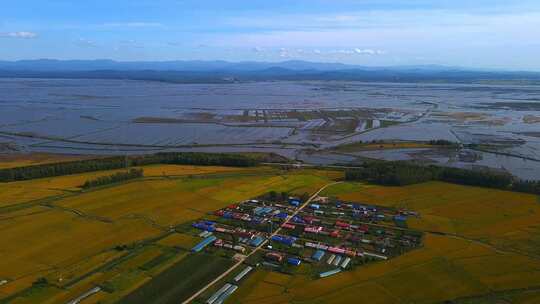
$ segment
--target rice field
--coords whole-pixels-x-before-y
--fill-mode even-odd
[[[502,303],[537,303],[540,284],[540,229],[540,204],[537,196],[495,190],[433,182],[403,187],[386,187],[356,183],[343,183],[328,188],[322,195],[333,196],[346,200],[405,208],[420,212],[420,218],[408,220],[409,226],[427,232],[423,247],[388,261],[364,265],[328,278],[316,280],[301,274],[289,277],[280,289],[269,289],[268,273],[261,271],[246,280],[230,302],[235,303],[442,303],[452,299],[459,303],[497,303],[497,299],[507,301]]]
[[[179,233],[175,233],[159,241],[158,244],[171,247],[177,247],[182,248],[186,250],[188,250],[192,248],[199,242],[200,242],[200,238],[198,238],[192,235]]]
[[[0,207],[18,204],[53,196],[69,194],[75,191],[81,191],[80,187],[85,181],[94,179],[100,176],[106,176],[123,170],[110,170],[106,171],[93,172],[54,177],[15,182],[7,183],[0,183]],[[145,176],[149,177],[180,176],[227,173],[254,173],[254,169],[211,166],[200,167],[184,165],[152,165],[143,167]],[[258,168],[259,173],[267,170]]]
[[[119,143],[124,144],[166,146],[192,145],[203,144],[237,144],[270,142],[286,138],[293,129],[287,128],[249,127],[227,126],[215,124],[185,123],[181,124],[126,124],[107,129],[97,132],[91,132],[71,139],[82,142],[104,143],[113,144]],[[21,132],[18,128],[16,132]],[[20,128],[27,127],[26,125]]]
[[[231,167],[209,166],[204,167],[200,166],[182,165],[171,165],[162,164],[158,165],[143,166],[145,176],[149,177],[154,176],[171,176],[194,175],[208,174],[212,173],[243,172],[249,173],[250,172],[259,172],[265,170],[260,168],[246,168],[244,169]]]
[[[334,195],[345,200],[357,201],[405,208],[418,211],[422,216],[418,219],[411,219],[408,224],[413,228],[422,230],[452,234],[487,243],[500,249],[540,256],[540,206],[538,196],[527,194],[475,187],[469,187],[437,182],[432,182],[404,187],[384,187],[352,183],[338,185],[329,189],[323,195]]]
[[[0,280],[8,280],[0,288],[0,303],[64,303],[77,297],[99,284],[105,288],[84,302],[113,303],[186,257],[189,250],[198,240],[193,234],[170,233],[171,227],[181,227],[209,212],[223,207],[233,202],[258,196],[271,190],[298,193],[310,192],[334,178],[340,177],[342,173],[312,170],[285,172],[264,167],[252,169],[238,168],[157,165],[144,167],[146,176],[142,179],[101,188],[83,191],[78,187],[87,179],[110,174],[115,171],[107,171],[1,184],[0,206],[10,206],[0,210],[0,238],[2,242],[0,249]]]
[[[254,197],[269,191],[289,191],[297,194],[312,193],[325,184],[342,177],[342,173],[333,171],[303,170],[285,172],[268,168],[253,169],[159,165],[145,167],[145,179],[82,192],[78,187],[87,178],[111,172],[100,172],[4,184],[0,184],[8,193],[0,193],[0,205],[11,205],[13,196],[23,207],[0,212],[0,237],[1,241],[0,278],[9,281],[0,287],[0,303],[7,298],[10,303],[64,303],[79,296],[97,284],[108,288],[97,293],[82,303],[114,303],[189,256],[188,251],[199,240],[192,233],[169,233],[170,227],[179,227],[234,202]],[[419,212],[419,218],[409,218],[409,227],[426,232],[423,247],[385,262],[366,264],[324,279],[314,280],[309,271],[299,271],[293,276],[258,269],[240,284],[240,289],[230,298],[229,303],[363,303],[440,303],[455,299],[456,303],[489,303],[493,298],[521,304],[537,303],[540,280],[540,206],[538,196],[434,182],[404,187],[387,187],[357,183],[343,183],[327,188],[322,195],[353,201],[405,208]],[[46,278],[47,284],[35,285],[38,278]]]
[[[79,155],[64,155],[60,154],[38,153],[31,153],[27,154],[0,154],[0,169],[12,168],[25,166],[45,164],[72,161],[84,159],[95,158],[95,157]]]
[[[314,280],[307,276],[297,275],[286,280],[287,284],[276,284],[267,279],[268,275],[263,271],[253,275],[243,284],[230,303],[352,303],[442,303],[447,300],[466,296],[487,294],[491,292],[526,288],[540,285],[540,263],[537,259],[529,258],[515,254],[501,254],[494,250],[464,240],[448,238],[443,236],[428,235],[424,248],[385,262],[381,262],[365,266],[360,266],[354,269],[329,278]]]

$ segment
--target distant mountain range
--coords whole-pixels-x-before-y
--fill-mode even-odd
[[[156,71],[185,71],[198,72],[221,71],[256,71],[270,69],[283,69],[295,71],[333,71],[359,69],[364,70],[379,70],[383,69],[400,70],[422,69],[423,70],[459,70],[459,68],[433,65],[417,66],[377,67],[370,67],[337,63],[325,63],[294,60],[279,62],[259,62],[251,61],[239,62],[217,61],[146,61],[124,62],[109,60],[64,60],[40,59],[38,60],[0,61],[0,70],[33,71],[45,71],[49,72],[56,71],[88,71],[105,70],[128,71],[153,70]]]
[[[459,82],[468,83],[487,82],[540,84],[540,73],[534,72],[517,72],[471,69],[434,65],[379,67],[372,67],[334,63],[325,63],[302,61],[297,60],[280,62],[264,62],[190,61],[166,61],[122,62],[110,60],[61,60],[41,59],[39,60],[0,61],[0,77],[84,78],[125,79],[196,83],[201,82],[227,82],[250,81],[287,80],[340,80],[363,81],[420,82]]]

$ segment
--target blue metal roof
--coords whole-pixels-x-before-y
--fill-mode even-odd
[[[249,243],[253,246],[259,246],[264,240],[265,239],[259,236],[256,237]]]
[[[206,238],[198,244],[192,248],[192,252],[198,252],[200,251],[208,245],[215,241],[217,238],[214,236],[210,236]]]
[[[407,219],[407,217],[399,215],[395,215],[397,216],[394,216],[394,220],[399,221],[406,221]]]
[[[323,257],[325,254],[325,252],[321,250],[317,250],[313,255],[312,258],[318,261],[320,261]]]
[[[296,266],[299,266],[301,264],[301,260],[300,260],[297,258],[288,258],[287,261],[289,264]]]

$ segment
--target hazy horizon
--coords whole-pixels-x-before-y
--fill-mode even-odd
[[[540,2],[527,0],[523,1],[430,1],[424,0],[400,1],[324,1],[265,1],[183,1],[165,0],[109,1],[99,0],[87,3],[58,0],[45,3],[35,0],[27,0],[3,4],[3,15],[0,19],[0,60],[28,60],[46,58],[65,60],[91,60],[104,58],[119,61],[224,60],[233,62],[246,61],[276,62],[290,60],[302,60],[316,62],[332,62],[368,66],[440,65],[469,68],[540,71],[540,61],[537,55],[540,51],[540,31],[533,30],[540,27]]]

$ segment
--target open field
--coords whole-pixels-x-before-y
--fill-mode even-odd
[[[81,191],[80,187],[85,181],[94,179],[101,176],[107,176],[124,170],[122,168],[117,170],[113,170],[93,172],[46,178],[7,183],[0,183],[0,207],[41,199],[52,196],[72,193],[74,191]],[[247,173],[262,172],[261,168],[254,169],[248,168],[237,168],[213,166],[208,166],[200,167],[185,165],[152,165],[142,167],[146,177],[158,177],[181,176],[220,173],[239,173],[243,172]]]
[[[141,167],[144,169],[145,176],[173,176],[192,175],[196,175],[214,173],[239,172],[249,172],[260,171],[262,168],[237,168],[231,167],[209,166],[204,167],[202,166],[178,165],[168,165],[165,164],[161,165],[154,165]]]
[[[228,178],[210,176],[206,178],[194,178],[159,180],[151,179],[133,183],[129,183],[102,191],[95,191],[82,194],[76,197],[58,200],[56,205],[114,221],[129,218],[150,221],[162,226],[166,226],[193,220],[232,202],[262,194],[270,190],[280,191],[291,190],[303,193],[315,189],[327,180],[322,177],[300,174],[293,174],[289,175],[271,175],[245,176],[239,175]]]
[[[488,250],[480,245],[472,245],[468,241],[431,235],[426,238],[426,243],[424,248],[389,261],[363,267],[330,278],[313,281],[309,277],[298,275],[290,278],[290,285],[273,287],[274,292],[270,293],[271,289],[266,288],[269,284],[266,279],[259,280],[255,274],[244,283],[248,288],[240,288],[229,303],[281,303],[285,302],[306,303],[437,303],[467,295],[481,295],[489,293],[493,290],[505,290],[539,285],[539,269],[540,263],[536,260],[513,254],[502,255],[493,250]]]
[[[289,191],[300,194],[313,191],[332,179],[342,177],[340,172],[308,170],[287,172],[263,167],[250,169],[236,168],[159,165],[144,167],[146,177],[142,179],[85,191],[77,188],[87,179],[110,174],[115,171],[107,171],[1,184],[7,192],[0,192],[0,206],[18,207],[0,209],[0,239],[2,239],[0,269],[0,280],[8,280],[0,288],[0,303],[64,303],[81,295],[98,284],[103,289],[82,303],[100,302],[112,304],[184,258],[195,241],[191,235],[183,233],[185,224],[213,210],[224,207],[232,202],[253,197],[271,191]],[[200,279],[204,281],[210,276],[203,274]]]
[[[72,155],[41,153],[18,154],[13,154],[0,154],[0,169],[12,168],[25,166],[45,164],[71,161],[96,158],[96,156]]]
[[[7,193],[0,192],[0,207],[20,203],[20,208],[0,210],[0,255],[0,280],[8,280],[0,288],[0,303],[66,303],[98,285],[103,289],[81,303],[113,303],[132,293],[140,292],[150,280],[192,265],[188,251],[197,241],[189,227],[189,223],[227,205],[272,191],[289,191],[297,194],[312,193],[325,184],[343,176],[337,171],[308,170],[284,171],[268,168],[235,168],[158,165],[144,167],[146,178],[86,191],[78,188],[86,179],[114,172],[108,171],[2,184]],[[426,303],[441,303],[452,298],[459,304],[488,303],[504,299],[508,303],[529,304],[538,302],[540,290],[540,200],[534,195],[434,182],[404,187],[387,187],[356,183],[342,183],[329,187],[322,195],[353,201],[418,211],[419,218],[410,217],[408,227],[426,232],[424,246],[387,261],[358,265],[353,269],[325,279],[314,280],[311,272],[299,269],[293,276],[259,269],[246,278],[227,303]],[[181,275],[169,294],[164,294],[164,304],[171,298],[184,297],[219,274],[225,267],[201,267],[197,282],[183,281]]]
[[[151,281],[118,302],[124,304],[149,303],[164,304],[178,302],[189,297],[193,291],[207,283],[224,271],[233,264],[233,260],[204,255],[191,255],[160,274]]]
[[[532,255],[540,258],[540,206],[538,196],[491,189],[462,186],[437,182],[432,182],[404,187],[383,187],[351,183],[343,184],[333,187],[327,191],[325,195],[335,195],[343,199],[407,208],[420,212],[422,218],[409,221],[411,228],[442,233],[453,234],[483,242],[501,249]]]
[[[350,183],[345,183],[329,187],[323,195],[337,196],[342,199],[405,208],[420,212],[420,218],[408,220],[409,226],[426,232],[424,247],[387,261],[365,265],[329,278],[314,280],[300,273],[288,278],[280,278],[279,283],[273,285],[269,272],[259,271],[248,278],[231,298],[229,303],[391,303],[442,303],[456,298],[456,303],[494,303],[498,300],[507,300],[500,303],[537,303],[540,284],[540,229],[540,205],[537,196],[509,192],[439,183],[429,183],[404,187],[387,187]]]

